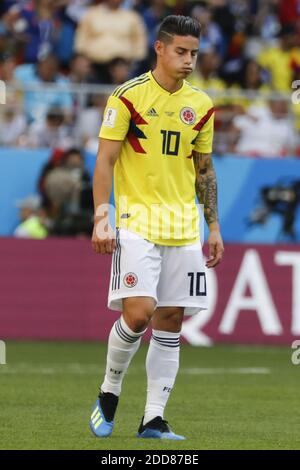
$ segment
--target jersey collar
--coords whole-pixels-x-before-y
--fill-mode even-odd
[[[169,96],[173,96],[178,94],[182,91],[185,86],[185,80],[183,80],[183,83],[181,87],[177,91],[172,93],[162,87],[156,80],[153,75],[152,71],[150,70],[148,73],[149,76],[153,85],[161,92]]]

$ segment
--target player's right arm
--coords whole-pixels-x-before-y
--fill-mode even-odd
[[[92,238],[92,245],[95,252],[103,254],[107,253],[110,254],[115,250],[115,239],[113,231],[109,224],[108,206],[112,185],[114,166],[120,153],[122,145],[122,141],[104,139],[100,138],[99,142],[99,146],[94,174],[93,183],[94,213],[94,228]]]
[[[94,228],[92,238],[92,245],[95,252],[103,254],[107,253],[110,254],[115,250],[115,237],[112,229],[109,224],[109,201],[112,185],[114,166],[120,154],[123,143],[128,131],[131,116],[129,111],[119,98],[114,94],[109,97],[105,111],[100,133],[100,137],[99,146],[93,180],[94,214]]]

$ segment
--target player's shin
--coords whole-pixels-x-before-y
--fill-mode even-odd
[[[141,340],[141,338],[145,331],[138,333],[133,332],[127,325],[121,315],[119,320],[115,322],[109,336],[107,357],[106,372],[103,384],[101,386],[101,391],[105,393],[111,393],[117,396],[119,396],[121,392],[122,381],[132,359],[139,347]]]
[[[174,385],[179,366],[180,338],[180,333],[175,333],[153,330],[146,360],[147,382],[147,398],[143,423],[145,424],[158,416],[163,417],[164,410],[172,389]]]

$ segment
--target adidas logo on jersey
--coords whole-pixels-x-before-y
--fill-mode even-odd
[[[146,115],[149,116],[154,117],[158,117],[158,114],[154,108],[151,108],[147,113]]]

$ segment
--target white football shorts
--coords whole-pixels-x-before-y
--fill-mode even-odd
[[[108,307],[113,310],[122,311],[122,299],[129,297],[145,296],[154,298],[157,307],[164,306],[180,306],[185,308],[184,315],[193,315],[204,309],[207,309],[207,293],[206,270],[200,241],[192,245],[178,246],[166,246],[155,244],[128,230],[121,228],[116,230],[116,249],[113,253],[108,300]]]

